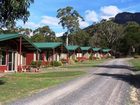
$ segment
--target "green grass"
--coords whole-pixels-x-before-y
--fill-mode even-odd
[[[89,61],[79,62],[81,63],[78,62],[74,64],[70,65],[63,66],[62,68],[79,68],[79,67],[83,68],[84,67],[85,68],[90,67],[94,67],[100,63],[102,63],[106,60],[95,60],[93,61]]]
[[[134,67],[136,70],[136,71],[140,71],[140,58],[136,58],[138,59],[134,59],[130,60],[130,62]]]
[[[54,86],[58,84],[62,83],[69,80],[82,75],[86,73],[89,67],[93,67],[100,63],[102,63],[106,60],[97,60],[95,61],[86,61],[78,63],[78,62],[74,64],[55,68],[54,67],[50,68],[44,68],[41,73],[18,73],[5,75],[4,77],[0,78],[0,102],[6,103],[13,100],[23,97],[25,97],[28,95],[30,95],[43,89],[46,89],[52,86]]]
[[[65,81],[69,80],[73,78],[84,74],[86,72],[80,71],[58,71],[60,72],[55,72],[39,73],[18,73],[5,75],[4,77],[0,78],[0,102],[5,102],[15,100],[15,99],[29,95],[38,91],[41,89],[45,89],[51,86],[53,86],[61,83]]]

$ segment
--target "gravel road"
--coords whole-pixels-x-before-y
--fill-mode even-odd
[[[97,67],[91,69],[88,75],[79,78],[63,84],[53,88],[48,89],[33,95],[24,99],[18,100],[10,104],[11,105],[130,105],[128,104],[129,100],[129,95],[130,85],[132,85],[130,81],[131,81],[131,70],[129,70],[129,67],[127,63],[126,62],[127,59],[112,59],[114,60],[107,61],[105,64],[97,66]]]

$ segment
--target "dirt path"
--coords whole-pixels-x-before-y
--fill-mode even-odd
[[[28,97],[24,99],[16,101],[10,104],[11,105],[128,105],[129,99],[129,95],[130,85],[134,85],[131,82],[131,70],[127,70],[129,69],[129,67],[126,62],[126,59],[115,59],[110,61],[109,61],[104,65],[100,65],[95,68],[92,68],[89,73],[89,74],[84,77],[82,77],[64,84],[58,86],[54,88],[49,89],[36,94],[30,97]]]

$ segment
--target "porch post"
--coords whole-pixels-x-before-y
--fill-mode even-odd
[[[38,53],[38,49],[37,51],[37,59],[36,57],[37,67],[38,65],[39,57]]]
[[[77,55],[75,53],[75,49],[74,51],[74,57],[76,57],[76,58],[73,59],[76,59],[77,58]]]
[[[62,56],[62,53],[64,53],[63,50],[63,46],[61,46],[61,51],[59,61]]]
[[[70,56],[69,52],[70,53],[68,50],[67,55],[67,62],[69,59],[69,54]]]
[[[20,66],[19,64],[20,70],[20,72],[22,67],[21,64],[22,66],[21,61],[22,49],[22,36],[20,36],[20,43],[19,50],[20,58],[19,59],[20,63],[19,61]]]
[[[6,49],[6,59],[7,71],[8,71],[9,64],[8,66],[9,59],[8,50],[8,49]]]
[[[40,60],[39,59],[39,56],[38,58],[39,54],[37,49],[36,61]]]
[[[53,58],[52,56],[53,60],[54,62],[54,58],[55,50],[53,47]]]

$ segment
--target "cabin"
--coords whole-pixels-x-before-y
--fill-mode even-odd
[[[102,55],[101,48],[92,48],[93,52],[93,58],[96,59],[101,59],[102,57]]]
[[[66,47],[68,51],[68,58],[71,59],[77,59],[78,57],[82,57],[82,53],[80,52],[82,52],[80,47],[76,45],[68,45],[70,46],[66,46]]]
[[[27,53],[34,53],[34,52],[38,53],[40,50],[31,42],[30,41],[26,36],[17,34],[0,34],[0,72],[17,72],[17,71],[21,72],[26,65],[28,65],[28,62],[30,62],[30,58],[27,57]]]
[[[62,59],[67,59],[67,52],[68,52],[66,48],[63,44],[64,43],[58,42],[36,42],[38,43],[34,43],[41,51],[39,54],[39,60],[43,60],[41,61],[45,62],[60,61]]]
[[[102,49],[102,53],[104,58],[108,58],[112,56],[112,52],[111,49],[105,48],[107,49]]]
[[[82,56],[83,58],[88,60],[91,55],[93,51],[94,50],[90,47],[81,47],[82,52]]]

